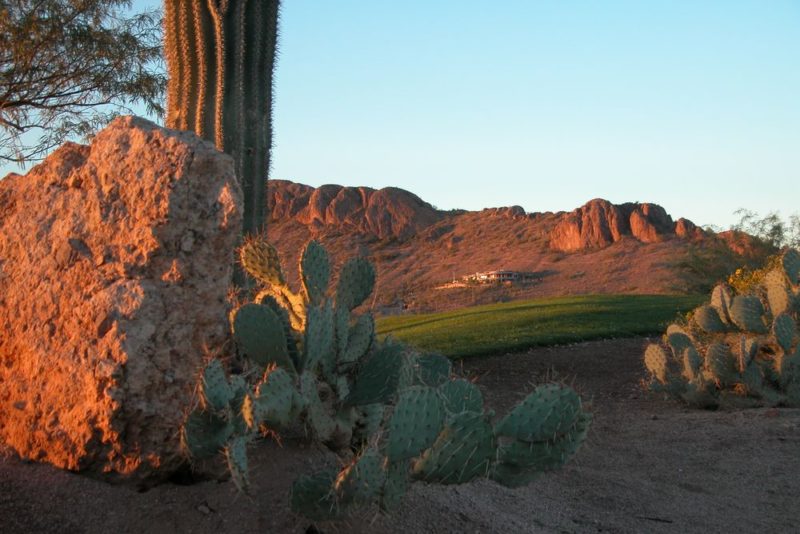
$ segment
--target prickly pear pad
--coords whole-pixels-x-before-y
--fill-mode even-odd
[[[785,313],[783,313],[776,316],[774,320],[772,330],[777,342],[785,352],[789,351],[794,343],[794,339],[797,334],[797,328],[795,323],[791,316]]]
[[[254,395],[248,398],[243,409],[243,414],[250,428],[258,428],[261,424],[265,424],[269,427],[278,427],[287,425],[291,420],[292,407],[295,390],[291,376],[284,369],[275,368],[268,371],[257,387]]]
[[[273,363],[294,373],[294,364],[289,356],[286,339],[281,321],[272,309],[264,305],[249,303],[238,309],[235,314],[233,324],[233,333],[234,339],[240,351],[255,362],[264,367]]]
[[[529,442],[548,440],[572,430],[581,414],[581,402],[576,392],[570,388],[563,387],[557,384],[549,384],[538,387],[497,424],[495,431],[498,435],[506,436]]]
[[[782,259],[782,264],[786,275],[790,283],[794,286],[800,285],[800,252],[794,249],[789,249],[784,255]]]
[[[483,398],[481,393],[476,385],[464,379],[449,380],[438,387],[438,391],[444,403],[444,407],[449,414],[455,415],[465,411],[480,412],[483,410]]]
[[[780,269],[771,271],[765,276],[763,284],[765,289],[770,310],[774,316],[791,310],[792,304],[792,296],[787,286],[783,271],[779,270]]]
[[[707,305],[703,305],[696,309],[694,315],[695,322],[707,333],[718,333],[725,332],[727,328],[714,307]]]
[[[758,297],[750,295],[738,295],[734,298],[731,310],[732,321],[742,330],[757,333],[767,333],[767,329],[762,319],[764,313],[764,309]]]
[[[383,467],[384,457],[374,449],[368,449],[337,475],[335,487],[339,502],[343,504],[358,503],[366,503],[376,500],[379,496],[386,480],[386,473]]]
[[[213,411],[217,411],[225,409],[233,398],[234,394],[229,384],[221,361],[216,358],[212,358],[208,363],[202,375],[202,393],[205,404],[208,409]]]
[[[284,278],[282,273],[279,256],[276,249],[262,237],[258,236],[247,240],[239,250],[239,257],[242,267],[252,276],[257,280],[265,284],[274,285],[281,285],[285,284]]]
[[[452,373],[452,365],[449,359],[443,355],[434,353],[430,353],[419,356],[416,361],[416,372],[417,378],[416,382],[421,385],[436,387],[448,381]]]
[[[307,312],[307,323],[304,347],[303,370],[312,372],[316,370],[317,365],[321,365],[324,372],[329,374],[332,370],[334,355],[334,335],[333,312],[332,305],[328,302],[324,306],[316,307],[310,307]]]
[[[192,458],[200,459],[213,457],[221,450],[234,431],[234,427],[229,418],[207,411],[194,410],[188,417],[182,429],[181,436],[182,445],[188,452]]]
[[[412,469],[412,476],[420,480],[445,484],[456,484],[465,483],[477,477],[486,476],[495,457],[496,451],[495,437],[484,413],[464,412],[453,418],[440,433],[432,447],[424,452],[420,459],[415,462]]]
[[[246,448],[247,444],[247,439],[243,436],[238,436],[229,442],[228,446],[225,449],[225,454],[228,466],[233,482],[240,491],[247,491],[249,486],[248,475],[248,465]]]
[[[307,475],[301,475],[293,482],[290,499],[290,503],[292,511],[312,520],[326,520],[339,518],[341,514],[334,492],[334,485],[338,474],[338,470],[330,469]]]
[[[560,468],[575,454],[585,440],[591,420],[591,415],[583,411],[569,431],[551,440],[535,442],[529,442],[515,439],[505,443],[501,443],[498,449],[497,461],[491,473],[492,479],[506,486],[515,487],[529,483],[544,471]]]
[[[409,461],[405,460],[401,461],[388,463],[386,475],[386,480],[383,487],[379,504],[382,512],[390,512],[397,508],[408,489],[410,481],[409,474]]]
[[[404,348],[399,345],[385,345],[380,349],[374,352],[360,369],[355,379],[352,390],[346,400],[346,404],[353,405],[360,405],[376,403],[387,403],[396,393],[401,376],[402,369],[404,362],[403,354]]]
[[[658,344],[649,344],[646,350],[644,359],[645,365],[650,374],[658,380],[662,384],[666,383],[667,379],[667,356],[664,350]]]
[[[337,285],[336,298],[336,306],[345,308],[351,310],[363,303],[367,297],[371,294],[374,287],[375,279],[375,273],[374,268],[370,262],[364,258],[353,258],[344,264],[340,272],[339,280]]]
[[[344,352],[339,359],[339,363],[348,364],[358,362],[361,358],[367,354],[374,341],[375,322],[371,313],[367,312],[359,316],[355,324],[349,329],[349,333],[347,337],[347,346]]]
[[[730,309],[732,305],[732,299],[733,299],[730,287],[725,284],[718,284],[712,291],[710,302],[710,304],[717,312],[721,320],[727,324],[731,324]]]
[[[722,343],[713,343],[708,347],[707,354],[707,365],[715,380],[723,387],[729,387],[741,380],[741,376],[738,371],[738,362],[727,345]]]
[[[302,279],[304,289],[309,301],[313,305],[319,305],[325,297],[329,282],[331,271],[329,257],[327,251],[317,241],[313,240],[306,245],[300,261],[300,272]]]
[[[436,390],[427,386],[413,386],[401,392],[388,425],[388,435],[385,447],[385,453],[390,462],[411,458],[419,455],[422,450],[432,445],[436,439],[443,425],[445,416],[443,407]]]

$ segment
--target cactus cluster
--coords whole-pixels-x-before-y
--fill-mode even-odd
[[[343,469],[333,468],[299,478],[293,485],[291,505],[295,512],[316,520],[334,519],[346,515],[351,506],[377,504],[383,512],[390,512],[399,504],[411,481],[445,484],[462,484],[478,478],[489,478],[502,485],[516,487],[529,483],[543,472],[561,467],[577,450],[584,441],[590,422],[590,415],[582,409],[580,398],[572,389],[554,384],[540,386],[503,418],[492,425],[493,412],[484,409],[481,393],[475,385],[463,379],[454,379],[449,373],[440,375],[439,385],[423,384],[417,372],[413,385],[400,390],[392,406],[388,407],[385,423],[380,430]]]
[[[764,276],[762,282],[745,294],[734,294],[729,286],[721,284],[714,288],[709,303],[695,309],[686,325],[670,325],[664,337],[664,345],[652,344],[646,348],[644,362],[650,376],[649,386],[652,390],[665,392],[693,406],[712,408],[769,405],[800,406],[800,338],[798,334],[798,320],[800,316],[800,252],[790,249],[782,254],[780,262]]]
[[[493,412],[485,410],[480,390],[467,380],[454,378],[450,360],[439,354],[422,354],[393,340],[376,341],[374,319],[368,311],[354,317],[354,312],[372,292],[376,275],[371,264],[363,258],[351,259],[342,266],[334,289],[331,283],[331,265],[326,250],[313,240],[305,247],[300,260],[302,291],[294,294],[286,283],[275,250],[261,238],[251,238],[239,249],[243,268],[261,284],[253,303],[243,304],[231,313],[232,332],[244,373],[227,377],[221,361],[212,359],[202,374],[202,402],[188,418],[182,434],[187,453],[195,459],[224,451],[235,482],[247,489],[246,445],[261,430],[278,430],[302,421],[314,439],[327,445],[344,459],[347,466],[300,477],[293,485],[291,504],[293,511],[313,519],[331,519],[347,514],[353,505],[377,504],[386,512],[397,506],[412,480],[451,484],[464,483],[481,476],[507,486],[526,484],[542,472],[562,466],[584,441],[590,420],[574,390],[557,385],[540,386],[502,419],[492,424]],[[250,387],[244,376],[258,377]]]

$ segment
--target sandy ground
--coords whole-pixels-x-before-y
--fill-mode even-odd
[[[541,349],[465,362],[462,372],[477,378],[488,404],[502,414],[528,391],[531,385],[553,376],[573,384],[592,404],[595,420],[588,443],[570,465],[524,488],[510,490],[486,480],[458,487],[414,485],[399,512],[387,518],[368,510],[344,523],[312,525],[288,512],[288,491],[295,476],[325,461],[327,454],[298,440],[286,439],[282,447],[270,441],[259,445],[251,452],[252,497],[238,493],[231,482],[208,481],[189,485],[165,484],[144,492],[21,461],[10,455],[0,458],[0,532],[96,533],[183,532],[206,533],[305,532],[408,533],[545,532],[798,532],[800,516],[800,409],[761,409],[736,412],[711,412],[691,410],[642,392],[640,386],[643,339],[627,339]]]

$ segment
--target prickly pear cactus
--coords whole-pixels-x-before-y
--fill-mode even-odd
[[[489,478],[503,485],[515,487],[529,483],[544,472],[561,467],[574,455],[585,440],[592,416],[583,409],[579,397],[571,388],[553,384],[539,387],[504,417],[492,424],[494,412],[485,410],[478,388],[469,382],[451,378],[435,387],[419,383],[401,391],[379,441],[354,458],[338,475],[325,471],[298,479],[293,487],[292,510],[313,519],[333,519],[346,514],[349,506],[355,502],[362,504],[375,503],[386,513],[399,505],[409,483],[416,480],[444,484],[461,484],[480,478]]]
[[[664,345],[652,344],[645,351],[644,362],[649,374],[649,386],[651,390],[668,394],[693,406],[708,408],[724,407],[735,408],[766,405],[800,406],[800,341],[798,323],[800,316],[800,252],[790,249],[784,252],[775,269],[768,272],[761,283],[748,294],[735,295],[729,286],[721,284],[713,290],[709,304],[697,307],[687,325],[671,325],[664,337]]]
[[[182,434],[186,451],[192,459],[224,454],[236,486],[247,491],[247,446],[262,430],[278,431],[294,423],[304,424],[312,438],[327,445],[344,459],[344,469],[330,469],[296,479],[290,501],[293,511],[315,520],[337,519],[358,506],[376,505],[386,513],[397,507],[412,480],[456,485],[483,477],[511,487],[528,483],[544,471],[561,467],[577,450],[585,439],[590,419],[575,391],[558,385],[540,386],[505,417],[496,421],[493,412],[485,410],[480,390],[471,382],[453,377],[451,361],[439,354],[421,354],[392,340],[376,341],[374,320],[369,311],[355,317],[352,312],[366,300],[374,288],[375,274],[370,263],[362,259],[349,260],[341,269],[335,289],[330,286],[330,261],[324,248],[312,240],[300,256],[302,292],[295,294],[286,285],[275,250],[256,238],[248,240],[241,249],[241,264],[261,283],[254,302],[242,305],[231,314],[232,333],[242,374],[229,375],[219,359],[210,360],[200,379],[201,403],[188,417]]]

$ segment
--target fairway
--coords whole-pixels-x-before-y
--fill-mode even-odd
[[[668,323],[701,303],[705,297],[692,295],[594,295],[588,296],[547,298],[473,307],[448,312],[416,315],[383,317],[377,320],[377,333],[381,336],[389,335],[422,349],[440,352],[453,358],[494,354],[519,351],[535,346],[562,344],[596,339],[629,337],[662,333]]]

